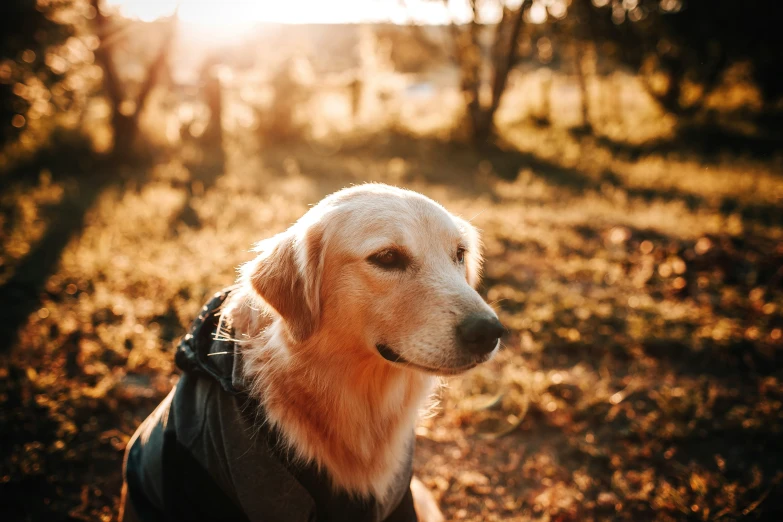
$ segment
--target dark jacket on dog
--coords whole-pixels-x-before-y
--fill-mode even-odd
[[[128,497],[126,501],[140,520],[147,521],[235,521],[294,522],[304,521],[387,522],[417,521],[409,484],[412,473],[413,433],[408,448],[408,464],[397,480],[386,502],[381,504],[373,498],[359,499],[333,490],[327,477],[314,466],[296,463],[282,446],[276,433],[268,427],[259,403],[245,395],[240,356],[232,341],[215,340],[218,322],[217,311],[232,289],[228,289],[217,294],[203,309],[176,351],[176,363],[184,372],[175,388],[137,430],[126,450],[124,471]]]

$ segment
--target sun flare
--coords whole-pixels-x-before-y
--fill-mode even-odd
[[[412,0],[403,3],[398,0],[291,0],[285,1],[257,0],[106,0],[108,6],[119,11],[125,17],[149,22],[172,14],[177,11],[179,20],[184,24],[196,26],[213,34],[231,37],[242,36],[245,31],[260,23],[305,24],[327,24],[377,22],[440,24],[453,20],[460,21],[468,14],[466,0],[449,0],[447,9],[443,3],[423,0]]]
[[[186,22],[223,25],[239,25],[258,22],[303,23],[347,21],[357,20],[375,7],[375,2],[357,1],[324,2],[315,0],[301,0],[294,2],[239,0],[224,0],[220,1],[210,0],[109,0],[109,4],[118,5],[124,15],[148,21],[173,13],[179,4],[179,17]]]

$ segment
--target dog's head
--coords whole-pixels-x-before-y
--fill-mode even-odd
[[[357,347],[397,365],[437,374],[459,373],[489,359],[496,349],[503,329],[496,315],[475,290],[480,278],[482,258],[478,233],[470,223],[451,214],[438,204],[418,193],[378,184],[369,184],[340,191],[323,200],[286,231],[259,244],[260,255],[242,268],[243,278],[267,304],[282,317],[291,345],[305,345],[314,339],[328,339],[335,349]]]

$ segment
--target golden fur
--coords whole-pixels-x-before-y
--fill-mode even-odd
[[[443,207],[418,193],[372,183],[340,191],[323,200],[286,231],[258,245],[258,257],[241,268],[240,288],[225,306],[222,318],[241,342],[245,372],[252,384],[251,391],[265,407],[269,421],[280,431],[294,454],[325,469],[336,488],[383,499],[403,464],[408,439],[438,374],[457,374],[490,357],[469,357],[458,349],[454,333],[458,318],[475,311],[490,311],[474,289],[480,278],[481,257],[478,233],[469,223],[448,213]],[[391,249],[405,256],[408,267],[403,271],[385,270],[370,262],[374,253]],[[383,342],[405,358],[406,364],[388,362],[375,347]],[[436,506],[433,500],[417,498],[416,505]],[[420,497],[426,490],[419,482],[413,491]],[[436,507],[428,520],[439,520]],[[464,260],[456,253],[463,248]]]

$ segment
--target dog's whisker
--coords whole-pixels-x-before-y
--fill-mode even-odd
[[[486,209],[484,209],[482,210],[466,221],[471,222],[476,218],[486,211]]]

